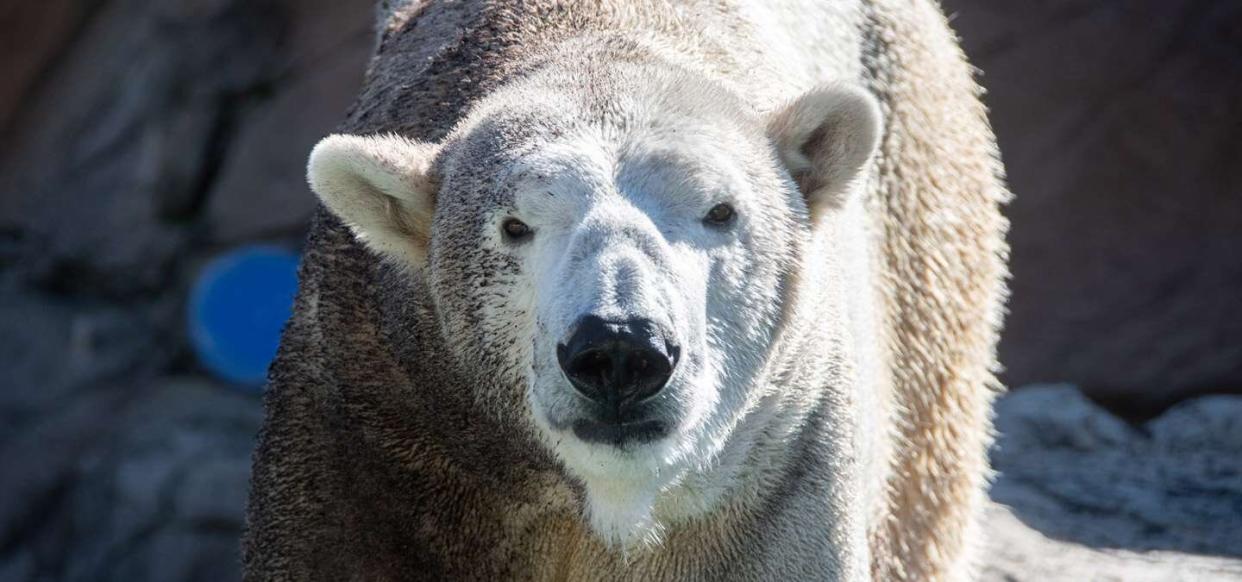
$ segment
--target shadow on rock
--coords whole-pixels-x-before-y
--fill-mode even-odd
[[[999,436],[991,458],[999,474],[991,490],[992,500],[1010,507],[1014,516],[1047,537],[1100,549],[1121,549],[1139,552],[1164,550],[1216,556],[1242,556],[1242,415],[1242,396],[1213,396],[1187,401],[1143,425],[1130,425],[1098,407],[1069,385],[1030,386],[998,400],[996,424]]]

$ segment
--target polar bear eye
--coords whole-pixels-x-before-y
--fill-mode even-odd
[[[524,223],[514,218],[508,218],[502,224],[502,229],[506,237],[510,240],[517,241],[527,239],[532,233],[532,229]]]
[[[734,208],[730,205],[726,203],[720,203],[710,209],[704,218],[705,222],[710,225],[721,226],[725,225],[732,221],[736,214]]]

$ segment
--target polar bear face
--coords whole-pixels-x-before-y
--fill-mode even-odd
[[[876,145],[879,122],[875,101],[859,90],[835,86],[816,89],[766,117],[752,114],[727,92],[679,72],[621,69],[598,75],[538,75],[486,97],[442,144],[424,144],[393,136],[331,136],[313,152],[309,172],[312,187],[357,236],[386,259],[425,278],[442,332],[455,361],[476,379],[481,417],[528,424],[586,491],[590,521],[605,540],[626,546],[659,531],[651,515],[656,496],[693,471],[707,467],[729,441],[731,428],[769,387],[761,382],[815,217],[838,206]]]

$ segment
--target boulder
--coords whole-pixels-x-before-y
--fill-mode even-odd
[[[1232,0],[1099,2],[1090,0],[1014,1],[944,0],[969,57],[978,68],[1015,197],[1007,212],[1012,220],[1012,300],[1000,350],[1008,385],[1067,380],[1113,408],[1147,416],[1181,399],[1198,393],[1242,390],[1242,265],[1242,195],[1242,106],[1242,4]]]
[[[76,399],[67,410],[47,415],[42,422],[34,423],[0,447],[6,465],[0,481],[0,573],[1,580],[131,581],[158,580],[231,580],[240,578],[239,541],[249,483],[249,457],[262,415],[257,398],[204,381],[187,378],[165,378],[138,386],[115,385]]]
[[[998,401],[996,425],[999,435],[991,458],[998,475],[989,495],[997,505],[988,509],[985,562],[989,580],[1030,581],[1114,580],[1141,581],[1238,579],[1242,574],[1242,459],[1242,396],[1212,396],[1187,401],[1145,424],[1130,425],[1093,403],[1071,385],[1028,386]]]
[[[332,131],[355,96],[374,43],[370,1],[286,0],[283,12],[289,18],[288,59],[283,62],[270,96],[247,112],[238,125],[237,135],[224,157],[219,176],[212,185],[204,217],[213,242],[223,244],[273,237],[302,236],[318,203],[306,184],[305,170],[308,154],[317,141]]]
[[[370,31],[372,4],[369,0],[170,0],[153,5],[143,0],[82,0],[13,9],[11,30],[44,25],[49,34],[14,56],[14,84],[0,92],[0,128],[5,138],[0,154],[0,260],[34,286],[54,292],[119,297],[161,293],[190,257],[219,246],[259,239],[300,240],[315,202],[304,181],[304,160],[315,141],[336,126],[358,85],[375,35]]]
[[[987,509],[986,520],[987,533],[982,554],[979,582],[1235,582],[1242,578],[1242,560],[1169,551],[1137,552],[1113,549],[1098,549],[1049,537],[1021,521],[1012,510],[992,503]]]

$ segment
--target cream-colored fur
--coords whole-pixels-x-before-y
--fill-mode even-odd
[[[746,439],[719,428],[669,442],[635,458],[558,433],[537,400],[531,404],[548,444],[581,479],[588,493],[587,517],[601,538],[621,547],[659,544],[664,524],[703,516],[729,499],[706,491],[731,489],[742,485],[718,458]],[[437,183],[431,162],[442,145],[415,143],[398,136],[363,137],[336,134],[325,139],[311,155],[308,173],[311,185],[328,208],[344,220],[364,243],[399,267],[415,271],[423,266],[428,238],[412,236],[408,224],[428,222]],[[878,144],[881,119],[876,101],[864,91],[844,84],[817,87],[766,115],[762,123],[767,138],[804,195],[814,224],[829,211],[850,215],[822,237],[836,246],[859,237],[857,228],[866,218],[843,207],[857,194],[863,172]],[[649,164],[674,166],[678,159],[717,150],[709,162],[677,169],[681,176],[670,182],[657,167],[641,170],[642,184],[630,184],[607,170],[612,164],[607,138],[591,133],[567,143],[542,143],[537,153],[511,162],[497,179],[517,184],[519,204],[524,197],[542,199],[547,191],[561,198],[590,197],[581,184],[604,185],[616,179],[622,188],[645,188],[672,202],[698,194],[684,191],[686,181],[714,184],[708,190],[732,188],[746,181],[746,176],[726,172],[730,163],[719,156],[754,154],[731,152],[728,139],[713,144],[705,133],[691,131],[632,136],[627,150],[656,152]],[[808,286],[825,276],[853,281],[856,293],[869,287],[870,270],[824,268],[838,252],[825,248],[815,263],[802,267],[800,281]],[[790,321],[809,322],[824,316],[818,289],[783,297],[769,295],[751,300],[797,308],[805,297],[805,314]],[[699,403],[691,414],[709,425],[716,422],[716,409],[729,409],[728,400],[741,402],[739,395],[706,393],[686,395]],[[621,225],[631,213],[638,222],[672,227],[661,216],[596,205],[600,220]],[[644,270],[621,253],[613,252],[590,268],[606,276],[618,261],[630,269]],[[587,280],[563,288],[541,289],[560,303],[573,304],[573,291],[594,286]],[[621,242],[588,242],[604,224],[581,229],[571,246],[616,246]],[[660,292],[648,282],[659,274],[646,274],[625,284],[644,296]],[[742,320],[746,326],[756,326],[740,303],[716,317]],[[695,267],[685,263],[668,266],[677,272],[679,285],[685,286]],[[461,133],[481,120],[496,121],[485,109],[456,130]],[[525,186],[516,176],[538,173],[547,177]],[[847,314],[855,320],[872,315],[856,311],[864,303],[857,300]],[[558,338],[554,322],[541,321],[541,332]],[[866,426],[881,422],[868,410],[859,410]],[[870,338],[877,321],[861,321],[859,327]],[[557,244],[546,251],[556,261],[565,245]],[[638,311],[649,317],[660,306],[648,303]],[[860,261],[865,264],[865,241],[855,244]],[[688,476],[700,483],[692,486],[693,498],[682,483]],[[592,221],[560,212],[556,220]],[[671,496],[680,499],[678,504],[655,505]],[[571,307],[573,314],[593,310],[587,305]],[[806,334],[795,334],[787,341],[796,346]],[[569,395],[556,372],[557,391]],[[758,224],[757,228],[787,228],[778,224]],[[868,340],[859,340],[856,350],[865,351]],[[764,261],[763,249],[749,249]],[[658,119],[663,112],[650,111],[645,114]],[[541,237],[554,234],[542,228]],[[702,296],[688,301],[702,304]],[[540,218],[528,208],[528,217]],[[532,269],[541,262],[531,258]]]
[[[394,263],[417,268],[425,262],[425,248],[430,232],[436,184],[428,170],[435,153],[434,145],[414,142],[397,135],[365,136],[335,135],[322,140],[312,151],[308,165],[308,182],[327,208],[345,219],[350,228],[375,251],[395,259]]]
[[[879,140],[882,118],[874,98],[855,89],[836,86],[827,86],[813,89],[799,96],[791,103],[772,112],[767,119],[768,133],[786,167],[808,197],[813,220],[826,206],[839,206],[852,181],[870,159]]]
[[[349,123],[314,150],[308,173],[313,189],[356,238],[403,273],[401,281],[367,274],[329,226],[320,226],[303,291],[308,310],[294,321],[292,338],[323,354],[360,340],[370,356],[297,376],[329,379],[310,409],[330,418],[340,401],[364,442],[411,475],[431,475],[436,484],[401,498],[337,501],[348,509],[387,502],[389,514],[415,510],[438,571],[554,579],[715,579],[964,580],[972,575],[971,556],[987,467],[995,345],[1004,291],[1005,223],[997,207],[1007,198],[992,136],[971,73],[937,5],[932,0],[499,2],[470,0],[463,3],[387,2],[376,57]],[[651,445],[615,451],[577,441],[554,421],[574,403],[558,383],[549,350],[575,314],[594,308],[654,312],[703,362],[684,364],[668,390],[678,406],[676,431]],[[298,572],[289,556],[321,555],[315,522],[295,531],[293,514],[322,515],[348,487],[310,495],[319,485],[288,478],[303,453],[257,455],[256,495],[280,509],[251,510],[250,572]],[[488,444],[516,465],[535,467],[497,492],[480,485],[465,454],[475,442]],[[748,243],[733,249],[692,223],[723,194],[739,206]],[[363,545],[342,525],[339,564],[400,564],[407,557]],[[487,420],[441,428],[432,404],[469,402]],[[515,214],[536,227],[533,241],[504,247],[500,221]],[[408,318],[419,346],[378,345],[408,332],[388,320],[371,323],[374,313]],[[297,449],[300,437],[271,430],[261,450]],[[638,289],[632,297],[602,301],[597,289]],[[413,349],[399,367],[374,354]],[[659,192],[664,206],[634,192]],[[285,357],[294,370],[311,360]],[[455,442],[434,439],[451,427]],[[789,192],[805,199],[784,208]]]

